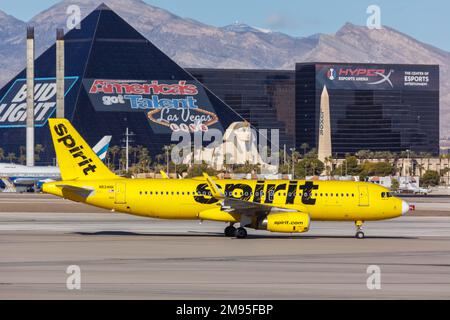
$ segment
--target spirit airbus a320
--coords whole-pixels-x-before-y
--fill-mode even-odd
[[[245,238],[247,234],[246,228],[287,233],[302,233],[309,230],[311,221],[355,221],[357,238],[364,238],[362,227],[364,221],[384,220],[401,216],[409,210],[409,206],[405,201],[393,196],[388,189],[378,185],[362,182],[340,181],[270,180],[223,180],[212,178],[205,174],[201,177],[190,179],[129,179],[118,176],[109,170],[69,122],[65,119],[50,119],[49,124],[58,162],[61,172],[62,181],[44,183],[43,188],[44,192],[75,201],[119,212],[146,217],[166,219],[193,219],[219,221],[230,223],[223,232],[230,237]],[[237,229],[234,224],[240,224]]]

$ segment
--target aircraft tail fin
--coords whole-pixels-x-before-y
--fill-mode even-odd
[[[120,178],[110,171],[67,119],[56,118],[54,119],[49,119],[49,125],[59,167],[61,172],[61,176],[63,180],[88,180],[111,179]]]
[[[106,157],[107,153],[112,136],[108,135],[102,138],[92,149],[103,162]]]

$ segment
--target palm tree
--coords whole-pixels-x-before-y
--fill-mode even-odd
[[[8,153],[7,158],[12,164],[16,158],[16,157],[15,153],[11,152],[9,153]]]
[[[42,144],[37,144],[35,147],[35,159],[36,161],[40,161],[40,155],[45,149]]]
[[[120,151],[120,147],[116,145],[112,147],[111,147],[109,151],[111,153],[112,157],[112,167],[114,171],[115,168],[115,160],[117,155]]]
[[[371,152],[368,150],[359,150],[359,151],[355,153],[355,155],[358,159],[361,163],[362,161],[367,159],[371,156]]]
[[[26,147],[24,146],[20,146],[19,149],[19,154],[20,152],[19,159],[18,158],[19,162],[19,163],[24,164],[25,164],[26,160]]]
[[[330,157],[326,157],[324,160],[325,165],[326,175],[329,176],[331,175],[332,168],[333,158],[331,155]],[[330,165],[327,164],[332,164]]]
[[[149,167],[151,160],[148,149],[144,147],[138,147],[140,148],[139,157],[139,168],[142,169],[142,172],[149,171]]]
[[[309,144],[308,143],[305,143],[301,144],[300,148],[303,149],[303,156],[306,157],[306,151],[309,147]]]
[[[133,154],[133,165],[136,165],[138,162],[138,155],[141,151],[143,148],[143,146],[139,146],[141,145],[135,147],[131,147],[131,151]]]

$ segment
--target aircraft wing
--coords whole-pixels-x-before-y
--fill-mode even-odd
[[[306,212],[306,210],[304,211],[296,209],[284,208],[261,203],[257,203],[249,201],[238,199],[231,197],[225,196],[212,179],[205,172],[203,177],[205,177],[213,197],[217,199],[222,201],[222,210],[230,212],[235,212],[244,214],[249,215],[255,215],[279,212]]]

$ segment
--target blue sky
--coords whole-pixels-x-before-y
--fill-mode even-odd
[[[199,0],[143,0],[148,3],[166,9],[179,16],[191,18],[210,25],[223,26],[237,21],[246,23],[253,26],[275,30],[296,36],[306,36],[316,33],[334,33],[347,21],[364,26],[367,18],[366,8],[373,3],[381,8],[381,24],[392,27],[419,40],[450,51],[450,0],[397,0],[393,1],[383,0],[306,0],[231,0],[223,1]],[[58,2],[58,0],[0,0],[0,9],[22,20],[26,21],[41,11]]]

